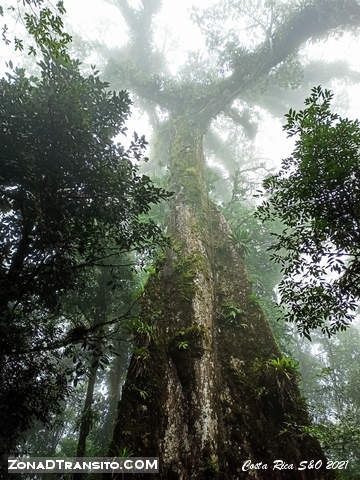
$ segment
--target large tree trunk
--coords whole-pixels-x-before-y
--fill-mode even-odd
[[[229,229],[223,216],[208,201],[203,174],[204,161],[202,147],[203,133],[186,118],[175,120],[170,154],[174,196],[170,228],[174,246],[158,262],[156,271],[149,279],[142,305],[141,320],[153,327],[153,338],[139,337],[137,342],[143,353],[132,358],[118,413],[110,455],[117,455],[125,448],[136,456],[160,456],[160,479],[192,479],[219,478],[223,479],[262,478],[271,479],[286,478],[286,472],[273,470],[273,460],[278,459],[295,464],[304,459],[324,459],[318,443],[306,434],[302,426],[308,425],[308,417],[291,369],[270,362],[281,356],[267,320],[252,294],[242,258],[229,241]],[[269,464],[267,470],[241,471],[242,463],[248,459]],[[333,478],[331,472],[311,470],[311,479]],[[291,471],[291,479],[306,479],[308,472]]]

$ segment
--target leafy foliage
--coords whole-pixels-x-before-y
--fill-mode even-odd
[[[354,325],[351,329],[340,333],[335,337],[329,338],[315,331],[312,345],[305,341],[299,342],[299,349],[293,353],[300,361],[300,371],[302,379],[302,390],[306,396],[309,409],[313,419],[313,424],[310,428],[310,432],[319,439],[327,455],[330,460],[349,460],[349,466],[339,478],[354,479],[359,478],[360,454],[359,442],[360,434],[360,393],[360,387],[358,371],[360,352],[360,338],[358,326]],[[311,352],[316,344],[316,356]]]
[[[360,126],[358,121],[349,120],[331,112],[330,107],[332,93],[316,86],[305,102],[306,108],[298,112],[292,110],[286,115],[287,123],[284,127],[290,137],[298,136],[292,156],[283,160],[280,172],[264,180],[264,187],[270,198],[259,207],[257,215],[264,220],[279,218],[285,226],[282,232],[274,234],[275,242],[271,247],[273,259],[280,264],[284,276],[279,286],[282,302],[287,308],[285,315],[287,320],[296,322],[301,333],[310,338],[310,330],[321,327],[322,331],[330,335],[346,328],[354,318],[359,297],[360,251],[359,207],[360,203]]]
[[[275,369],[275,371],[282,374],[288,378],[296,377],[298,375],[297,370],[298,366],[298,362],[291,357],[279,357],[270,361],[269,360],[268,365]]]
[[[139,251],[156,246],[160,237],[160,231],[154,223],[139,220],[139,215],[149,211],[150,204],[168,196],[164,190],[154,187],[148,177],[138,175],[138,167],[131,161],[140,159],[146,144],[144,137],[135,137],[128,150],[112,142],[113,136],[125,132],[124,121],[128,115],[129,99],[125,92],[113,93],[106,90],[108,85],[100,81],[96,74],[85,78],[81,77],[76,62],[66,66],[49,60],[42,63],[42,79],[27,79],[23,71],[16,71],[15,75],[0,82],[2,127],[1,134],[1,196],[3,220],[1,228],[1,286],[7,301],[21,303],[21,309],[35,296],[38,303],[50,306],[56,305],[60,292],[73,286],[79,280],[79,272],[86,267],[104,263],[104,257],[124,252],[134,248]]]
[[[61,350],[51,352],[53,339],[63,337],[65,326],[64,294],[70,291],[79,292],[89,280],[92,268],[108,265],[107,260],[130,250],[143,252],[165,243],[157,225],[140,217],[149,211],[151,204],[168,197],[167,191],[154,187],[148,177],[139,175],[137,162],[142,159],[146,143],[144,137],[135,136],[128,149],[113,142],[113,137],[126,131],[124,123],[129,113],[130,100],[126,92],[110,92],[107,84],[100,81],[96,72],[85,78],[80,74],[78,62],[64,62],[45,59],[41,63],[42,78],[28,78],[23,70],[17,70],[0,80],[1,116],[0,141],[0,205],[2,222],[0,228],[0,336],[3,355],[1,365],[1,384],[2,432],[13,431],[12,435],[1,439],[0,451],[8,451],[21,432],[28,428],[34,418],[45,420],[66,395],[66,378],[69,372]],[[68,339],[68,343],[77,343],[87,331],[81,323]]]
[[[66,11],[64,7],[63,1],[58,1],[55,6],[51,2],[43,0],[17,0],[17,6],[4,7],[0,4],[0,15],[4,17],[4,10],[10,13],[16,11],[17,15],[22,18],[27,31],[35,41],[35,45],[28,45],[28,55],[36,55],[38,49],[55,57],[62,57],[68,60],[67,47],[72,39],[70,35],[64,31],[62,16]],[[15,50],[24,51],[24,39],[15,35],[11,40],[9,37],[9,29],[6,23],[2,27],[2,39],[6,45],[13,43]]]
[[[244,321],[244,313],[245,313],[242,309],[230,302],[227,302],[222,305],[221,312],[221,318],[225,325],[236,325],[245,328],[248,326]]]

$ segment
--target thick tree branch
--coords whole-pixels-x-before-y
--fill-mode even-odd
[[[154,15],[159,11],[161,4],[161,0],[147,0],[142,3],[142,9],[135,9],[130,7],[128,0],[113,0],[110,2],[118,8],[130,30],[129,52],[133,61],[140,70],[148,73],[153,72],[152,64],[154,59],[153,57],[155,53],[159,56],[159,52],[154,52],[153,47],[153,35],[152,24]]]
[[[137,66],[133,61],[123,61],[113,54],[111,54],[110,59],[104,73],[105,77],[110,79],[113,86],[121,88],[126,88],[133,92],[141,98],[147,101],[158,105],[167,110],[174,111],[179,101],[174,89],[170,94],[170,89],[167,85],[171,83],[164,78],[156,74],[152,74],[143,70],[141,66]]]
[[[119,51],[114,53],[108,64],[106,76],[112,79],[121,78],[123,87],[125,86],[147,101],[157,104],[175,114],[181,113],[185,105],[193,112],[191,117],[205,126],[222,111],[228,112],[234,100],[244,95],[262,82],[270,72],[290,55],[295,53],[308,40],[320,37],[330,31],[340,27],[358,27],[360,23],[360,6],[356,0],[318,0],[308,4],[300,10],[290,15],[289,19],[274,31],[270,33],[271,39],[267,38],[254,52],[243,54],[234,60],[235,66],[232,75],[216,82],[205,90],[199,85],[202,97],[193,101],[193,92],[167,77],[162,73],[165,69],[164,55],[153,50],[152,27],[152,19],[162,4],[160,0],[144,0],[140,9],[134,9],[129,6],[128,0],[115,0],[111,2],[119,7],[131,31],[130,43],[125,49],[125,56]],[[179,98],[185,100],[179,103]]]
[[[240,95],[253,88],[275,67],[290,55],[294,53],[308,40],[320,37],[330,31],[340,27],[358,27],[360,23],[360,6],[356,0],[319,0],[306,6],[294,15],[273,33],[271,42],[265,41],[253,52],[238,58],[238,65],[234,70],[232,75],[222,80],[210,90],[206,98],[202,100],[202,106],[198,111],[197,118],[205,124],[229,106]]]
[[[119,324],[122,320],[133,318],[133,309],[138,304],[140,297],[137,297],[130,305],[124,314],[108,320],[98,322],[87,328],[85,326],[72,328],[64,337],[48,344],[41,343],[29,349],[19,349],[11,353],[11,355],[21,355],[39,352],[44,352],[56,350],[60,348],[64,348],[70,345],[76,345],[84,342],[84,340],[94,339],[95,334],[106,326],[110,326],[115,324]],[[118,341],[130,341],[127,339],[118,339]],[[99,338],[103,338],[106,334],[102,333]]]
[[[152,23],[154,17],[160,9],[162,0],[144,0],[140,9],[131,8],[128,0],[106,0],[118,8],[129,28],[130,36],[128,45],[121,49],[114,49],[110,51],[105,47],[100,47],[106,54],[109,59],[106,69],[105,76],[110,79],[116,87],[116,79],[121,79],[121,88],[126,87],[145,100],[159,105],[164,108],[174,110],[177,97],[176,92],[169,93],[174,83],[163,74],[166,69],[165,54],[154,47]]]
[[[233,121],[237,125],[241,126],[246,134],[250,139],[254,138],[257,132],[257,127],[256,123],[250,121],[250,114],[249,110],[245,109],[245,110],[241,112],[237,109],[233,107],[229,108],[225,109],[223,113]]]
[[[137,17],[136,13],[129,5],[128,1],[126,0],[118,0],[110,2],[117,6],[121,13],[124,19],[128,26],[131,30],[135,31],[137,27]]]
[[[297,109],[301,109],[303,100],[314,85],[325,84],[334,79],[340,78],[344,79],[350,83],[357,83],[360,79],[360,73],[349,66],[345,61],[322,62],[324,61],[312,61],[305,65],[303,69],[303,79],[300,86],[297,89],[285,88],[275,83],[270,82],[266,90],[257,103],[264,108],[276,116],[282,117],[287,110],[291,107]]]

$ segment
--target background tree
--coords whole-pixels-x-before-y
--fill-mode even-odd
[[[360,163],[359,155],[360,137],[359,121],[340,117],[330,111],[331,92],[316,86],[305,102],[306,108],[298,112],[291,109],[287,115],[287,123],[284,127],[289,136],[296,136],[297,140],[291,157],[283,160],[280,172],[264,180],[265,190],[270,196],[258,210],[258,215],[264,219],[279,218],[285,227],[282,232],[275,234],[275,241],[271,248],[273,252],[272,257],[280,263],[284,275],[279,285],[282,303],[286,306],[285,318],[297,323],[299,329],[305,336],[310,337],[310,331],[318,327],[330,335],[340,330],[344,330],[356,316],[359,294],[359,199]]]
[[[128,257],[107,259],[107,267],[95,267],[82,292],[68,292],[64,301],[67,321],[72,323],[70,328],[82,326],[88,332],[81,345],[68,346],[68,354],[75,366],[73,374],[73,387],[63,406],[63,411],[52,417],[46,425],[42,425],[38,422],[25,434],[25,440],[19,447],[19,455],[26,454],[32,456],[46,455],[55,456],[76,456],[79,452],[79,444],[82,449],[81,456],[106,456],[112,433],[118,402],[125,377],[130,353],[132,349],[132,337],[135,332],[131,327],[137,316],[137,309],[133,306],[130,316],[129,307],[139,295],[140,287],[138,275],[133,269],[133,264]],[[89,330],[99,322],[99,316],[105,324],[90,334]],[[111,265],[117,264],[115,275],[111,273]],[[119,319],[115,323],[110,321],[115,318]]]
[[[329,458],[335,460],[342,458],[350,461],[347,469],[339,473],[339,479],[355,479],[359,474],[359,457],[358,440],[359,434],[359,390],[357,370],[359,350],[359,328],[355,325],[350,329],[329,338],[318,331],[313,331],[311,344],[306,338],[292,337],[297,340],[292,343],[292,353],[299,363],[302,380],[302,390],[306,396],[313,422],[310,431],[319,438]]]
[[[88,282],[92,267],[106,263],[105,259],[132,250],[142,252],[153,249],[164,240],[154,222],[140,217],[149,210],[151,204],[168,197],[166,191],[154,187],[148,177],[139,175],[137,161],[143,158],[145,139],[135,136],[128,149],[112,141],[115,136],[126,131],[124,123],[129,113],[130,99],[124,91],[117,93],[109,91],[108,84],[100,81],[96,72],[86,77],[80,75],[78,62],[63,63],[46,58],[41,64],[41,78],[27,77],[23,70],[16,70],[0,81],[1,111],[0,184],[1,212],[0,283],[1,379],[1,452],[10,452],[21,432],[29,427],[34,419],[46,420],[52,411],[56,411],[67,392],[66,381],[69,366],[63,359],[66,346],[84,341],[87,334],[95,332],[78,326],[69,331],[62,300],[65,292],[80,290]]]

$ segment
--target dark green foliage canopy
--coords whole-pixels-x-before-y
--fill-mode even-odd
[[[112,138],[125,131],[124,122],[128,115],[130,100],[124,90],[117,94],[107,90],[107,85],[100,81],[96,74],[85,78],[81,76],[77,63],[64,64],[48,61],[41,63],[42,79],[28,79],[22,70],[0,81],[1,108],[0,155],[0,185],[2,224],[0,229],[1,247],[0,284],[7,301],[21,303],[21,309],[30,297],[35,295],[38,304],[55,305],[61,291],[74,285],[82,268],[96,264],[106,255],[154,246],[160,235],[158,227],[153,222],[141,222],[139,215],[148,212],[152,203],[167,196],[165,191],[154,187],[148,177],[139,175],[137,165],[132,161],[140,159],[146,144],[145,139],[136,137],[127,150],[112,142]]]
[[[1,365],[0,407],[2,420],[1,432],[13,432],[0,447],[0,452],[12,445],[19,433],[29,426],[34,417],[44,420],[66,393],[64,380],[67,370],[61,364],[62,351],[49,354],[47,345],[64,334],[66,314],[62,305],[63,294],[70,291],[76,292],[84,287],[93,267],[108,264],[107,259],[131,250],[142,252],[165,242],[155,222],[142,219],[152,205],[169,196],[165,190],[154,187],[149,178],[139,174],[137,163],[142,158],[146,143],[144,137],[135,136],[128,149],[113,142],[114,137],[126,131],[124,123],[129,114],[130,101],[126,92],[112,93],[95,72],[87,77],[81,75],[78,62],[55,61],[48,58],[41,62],[41,78],[28,78],[21,69],[0,80],[0,348],[2,352]]]
[[[305,102],[306,108],[298,112],[292,110],[286,115],[287,123],[284,127],[290,137],[298,136],[292,156],[283,160],[280,172],[265,179],[264,186],[270,197],[258,210],[258,215],[264,219],[280,218],[286,227],[280,234],[275,234],[275,242],[272,248],[273,258],[281,264],[284,277],[279,286],[282,302],[287,307],[286,318],[297,323],[300,331],[309,338],[310,330],[319,327],[329,335],[346,328],[355,316],[357,303],[360,296],[359,284],[360,274],[360,227],[359,222],[360,200],[360,124],[331,112],[330,107],[332,93],[317,86]]]

